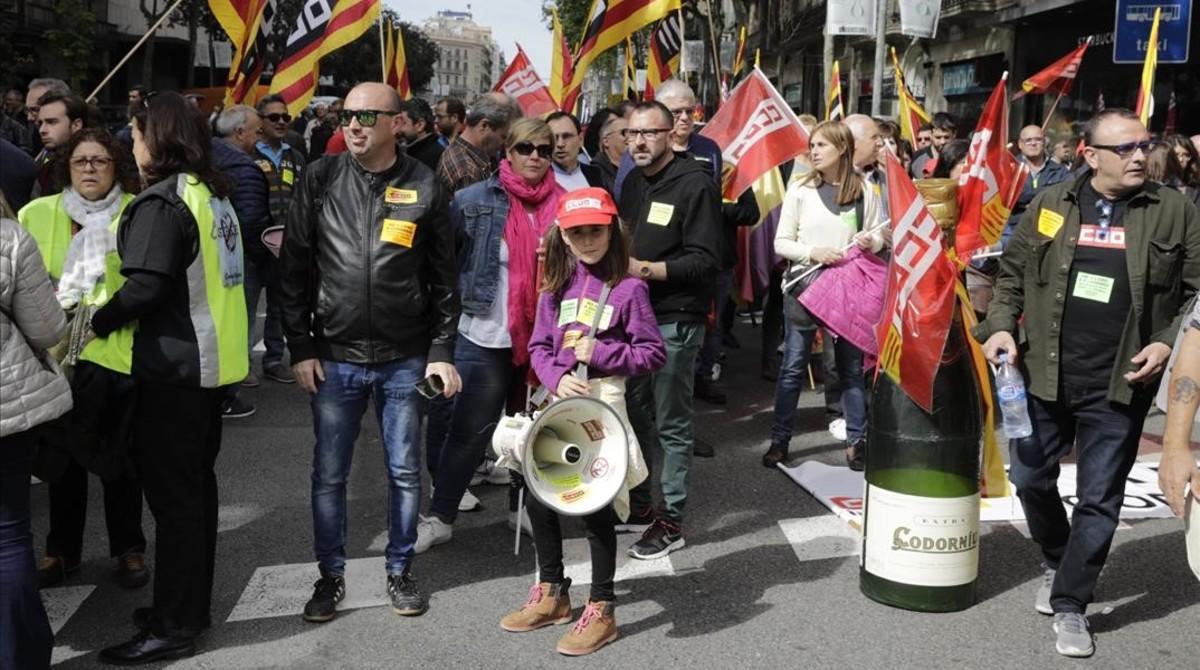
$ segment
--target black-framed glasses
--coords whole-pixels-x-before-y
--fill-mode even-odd
[[[293,117],[287,113],[271,113],[269,114],[260,114],[260,118],[267,120],[273,123],[279,123],[281,122],[286,123],[291,122]]]
[[[512,146],[512,150],[521,156],[528,157],[536,151],[539,157],[544,159],[548,159],[552,156],[553,150],[553,146],[548,144],[540,144],[536,145],[531,142],[520,142]]]
[[[1088,145],[1094,149],[1102,149],[1111,151],[1119,157],[1123,159],[1129,158],[1136,151],[1140,149],[1144,154],[1149,154],[1157,145],[1156,140],[1146,140],[1138,142],[1131,142],[1114,145],[1106,145],[1094,144]]]
[[[348,127],[353,120],[357,118],[359,125],[365,128],[369,128],[373,127],[377,124],[380,115],[396,116],[400,113],[396,111],[366,109],[360,110],[351,110],[343,109],[339,114],[339,121],[341,126]]]
[[[105,156],[96,156],[92,157],[81,157],[71,158],[69,162],[70,166],[74,169],[83,170],[89,167],[96,170],[102,170],[107,168],[113,164],[113,158]]]
[[[675,118],[690,117],[692,112],[692,107],[681,107],[683,108],[669,109],[670,114]]]
[[[661,135],[672,131],[672,128],[649,128],[641,129],[627,128],[621,131],[622,135],[627,141],[641,139],[656,139]]]

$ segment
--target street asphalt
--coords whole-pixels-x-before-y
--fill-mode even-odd
[[[532,543],[524,537],[519,556],[513,556],[513,535],[506,525],[506,487],[477,486],[484,510],[460,515],[452,541],[415,558],[420,587],[432,597],[429,612],[420,618],[401,618],[383,605],[347,609],[327,625],[305,624],[297,613],[318,574],[312,556],[309,474],[313,438],[309,405],[299,388],[270,382],[242,393],[259,411],[248,419],[226,421],[218,470],[222,516],[212,613],[215,626],[202,637],[196,657],[163,665],[172,668],[562,668],[1068,668],[1200,668],[1200,584],[1187,567],[1180,519],[1133,520],[1119,531],[1090,612],[1097,650],[1092,660],[1074,661],[1056,655],[1050,620],[1031,607],[1040,572],[1038,549],[1011,524],[993,524],[982,537],[977,604],[963,612],[925,615],[879,605],[859,593],[856,545],[844,524],[782,472],[763,468],[774,386],[759,377],[759,330],[742,320],[735,331],[743,346],[729,351],[722,383],[732,401],[724,408],[696,401],[696,437],[714,446],[715,458],[695,460],[684,531],[688,546],[651,566],[621,559],[617,590],[620,639],[593,656],[571,659],[559,656],[553,648],[566,626],[517,635],[500,631],[498,620],[525,600],[535,569]],[[129,592],[115,585],[103,530],[101,488],[93,477],[83,568],[47,597],[61,625],[54,658],[62,668],[98,668],[97,651],[135,633],[128,613],[150,601],[151,587]],[[387,492],[378,430],[371,411],[367,413],[349,486],[349,557],[365,559],[381,556]],[[827,433],[819,389],[803,393],[791,458],[844,465],[841,446]],[[367,604],[383,602],[384,574],[377,559],[351,589],[361,591]],[[33,487],[35,545],[40,556],[47,525],[46,486]],[[577,609],[587,597],[583,584],[570,594]],[[568,554],[585,557],[583,539],[574,539]],[[147,509],[143,520],[153,549],[153,520]],[[1162,432],[1160,417],[1149,420],[1147,433]],[[582,524],[568,522],[570,536],[582,538]],[[621,535],[622,552],[637,536]]]

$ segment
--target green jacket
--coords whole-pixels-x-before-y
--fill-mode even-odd
[[[1034,199],[1020,220],[999,262],[1000,270],[986,319],[973,330],[973,336],[982,343],[995,332],[1005,331],[1016,334],[1020,317],[1027,341],[1021,347],[1031,393],[1050,402],[1056,399],[1060,373],[1060,335],[1071,267],[1081,227],[1078,194],[1089,174],[1053,186]],[[1130,384],[1122,376],[1137,367],[1128,361],[1149,344],[1156,341],[1172,346],[1189,302],[1200,288],[1200,214],[1195,206],[1175,190],[1149,181],[1129,201],[1122,221],[1126,236],[1126,257],[1133,308],[1125,321],[1108,388],[1108,399],[1130,405],[1135,391],[1152,393],[1158,382]],[[1118,327],[1114,324],[1094,324],[1094,327]]]

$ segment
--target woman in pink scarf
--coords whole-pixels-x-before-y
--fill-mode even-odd
[[[538,250],[544,233],[553,226],[559,199],[563,192],[550,170],[553,141],[549,126],[538,118],[517,119],[508,130],[505,157],[498,172],[486,180],[456,192],[450,214],[459,233],[459,283],[462,307],[454,358],[464,389],[451,400],[436,399],[431,409],[427,434],[427,461],[433,477],[434,493],[429,515],[420,520],[415,551],[419,553],[451,539],[457,511],[475,509],[479,501],[466,489],[483,458],[498,418],[510,397],[520,398],[523,410],[525,377],[529,362],[528,346],[536,315],[538,276]],[[515,512],[510,515],[510,524],[518,523]]]

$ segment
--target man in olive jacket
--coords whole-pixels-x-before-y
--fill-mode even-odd
[[[1017,325],[1022,316],[1026,342],[1020,347],[1021,365],[1028,378],[1028,404],[1033,430],[1032,438],[1011,441],[1011,477],[1024,508],[1032,538],[1040,545],[1045,559],[1043,578],[1034,603],[1038,613],[1053,614],[1059,654],[1086,657],[1095,651],[1084,613],[1111,545],[1128,475],[1136,456],[1143,423],[1188,304],[1200,287],[1200,215],[1192,204],[1174,190],[1145,179],[1146,157],[1153,145],[1145,126],[1128,110],[1111,109],[1094,117],[1085,127],[1085,156],[1091,171],[1050,188],[1030,203],[1001,259],[995,294],[985,321],[973,332],[994,364],[1004,352],[1012,362],[1018,358]],[[1075,446],[1078,462],[1078,500],[1069,523],[1057,487],[1060,460]]]

